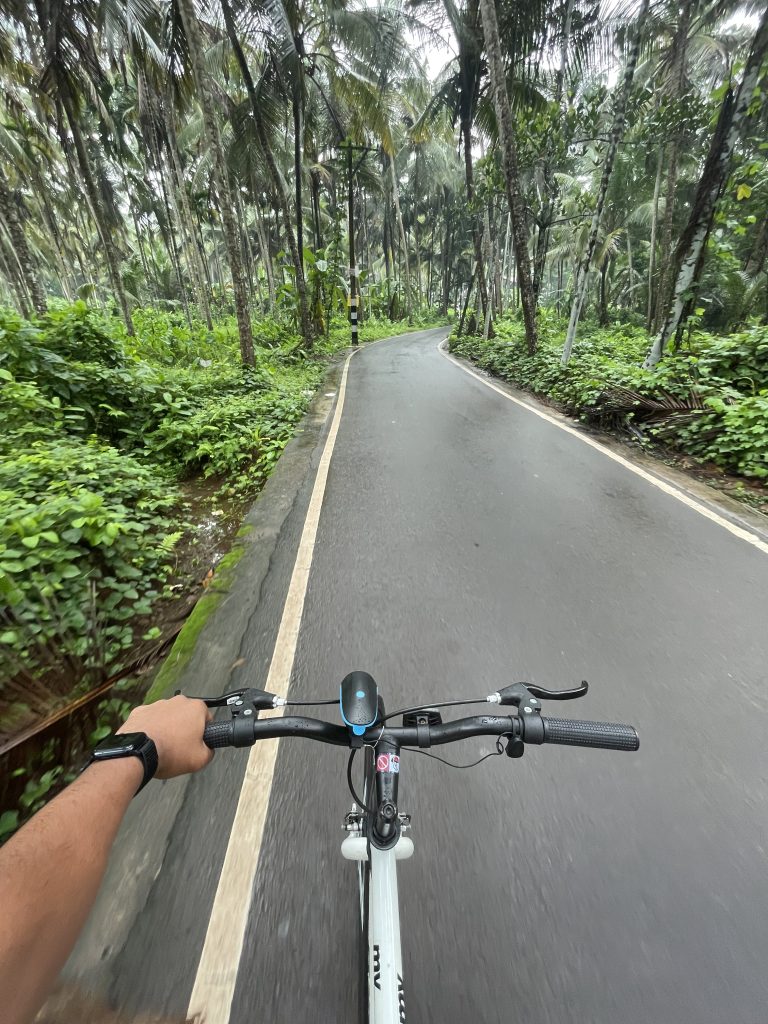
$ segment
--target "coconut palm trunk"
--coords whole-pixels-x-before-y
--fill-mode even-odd
[[[533,356],[537,347],[536,304],[527,241],[526,213],[520,178],[517,153],[517,144],[507,90],[494,0],[480,0],[480,9],[491,83],[497,120],[508,203],[512,221],[513,242],[517,266],[517,278],[520,290],[528,352]]]
[[[412,303],[410,269],[407,242],[399,199],[399,188],[395,171],[395,157],[390,154],[389,159],[390,173],[395,214],[402,248],[404,265],[405,305],[409,322],[412,314]]]
[[[660,239],[661,267],[661,275],[657,291],[654,329],[658,330],[661,326],[660,321],[668,306],[670,295],[673,260],[672,238],[675,208],[675,196],[683,138],[683,133],[677,127],[668,146],[668,161],[664,213]],[[687,47],[694,0],[681,4],[679,21],[673,42],[674,61],[671,73],[672,99],[678,103],[684,91]]]
[[[287,237],[288,247],[294,267],[299,309],[300,328],[302,336],[307,344],[311,343],[313,336],[302,258],[293,228],[288,199],[282,178],[278,169],[263,120],[252,75],[238,36],[234,17],[230,3],[226,0],[221,0],[222,11],[228,37],[240,69],[250,102],[258,138],[264,154],[275,200],[280,210]],[[190,0],[183,0],[189,4]]]
[[[202,312],[209,331],[213,329],[207,283],[201,250],[197,242],[196,231],[185,183],[175,126],[169,109],[168,102],[163,104],[163,116],[166,132],[166,143],[179,200],[178,215],[186,233],[188,244],[188,259],[195,284],[196,300]]]
[[[70,97],[65,92],[62,97],[62,104],[74,145],[79,173],[84,187],[91,214],[102,244],[111,286],[120,308],[129,337],[135,333],[127,297],[122,280],[119,255],[113,241],[110,229],[106,219],[99,191],[77,117]],[[62,137],[62,145],[66,148],[66,139]]]
[[[232,196],[225,161],[220,129],[215,113],[216,108],[206,64],[201,32],[193,0],[179,0],[179,10],[187,41],[205,132],[212,159],[214,180],[218,196],[228,260],[232,281],[241,354],[244,365],[254,365],[253,337],[248,304],[248,295],[243,270]]]
[[[22,200],[13,195],[3,171],[0,167],[0,217],[4,222],[11,240],[25,288],[29,294],[36,312],[43,314],[46,309],[45,293],[40,280],[38,265],[28,245],[23,226],[25,211]]]
[[[292,110],[294,134],[294,166],[295,188],[296,223],[297,248],[299,261],[303,272],[303,252],[304,248],[303,231],[303,183],[302,178],[303,156],[302,150],[303,132],[303,114],[300,94],[301,84],[298,82],[293,85],[292,94]]]
[[[740,84],[736,90],[729,89],[724,96],[717,124],[687,224],[682,234],[674,255],[675,282],[670,305],[661,328],[650,347],[644,364],[645,368],[652,368],[659,362],[670,339],[679,337],[691,310],[695,291],[703,263],[706,246],[719,199],[727,181],[733,152],[759,83],[763,63],[768,55],[768,8],[766,8],[753,40]]]
[[[663,165],[663,152],[659,151],[652,206],[648,271],[648,287],[646,325],[649,332],[652,328],[656,293],[654,282],[656,262],[656,242],[658,221],[659,203]]]
[[[635,25],[633,41],[627,62],[621,86],[617,94],[613,111],[612,126],[604,159],[602,175],[585,252],[578,263],[569,324],[562,356],[562,366],[567,365],[576,336],[579,319],[586,295],[590,270],[596,247],[605,203],[612,172],[619,146],[624,132],[626,108],[633,82],[649,8],[649,0],[642,0]]]
[[[540,215],[536,247],[533,264],[533,284],[535,299],[538,304],[542,285],[552,223],[557,209],[559,188],[552,170],[554,147],[556,137],[554,131],[547,136],[543,158],[538,169],[543,183],[545,196]],[[570,40],[574,0],[567,0],[564,10],[559,66],[556,76],[555,101],[563,116],[562,104],[564,85],[568,64],[568,52]]]

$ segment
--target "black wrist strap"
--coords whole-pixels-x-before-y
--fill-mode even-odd
[[[157,750],[154,741],[148,740],[138,755],[141,758],[144,770],[144,777],[135,794],[136,796],[156,774],[158,766],[158,759]]]
[[[158,756],[155,744],[151,739],[147,738],[136,750],[118,754],[107,755],[99,752],[98,748],[92,754],[82,770],[83,772],[91,765],[95,763],[102,763],[114,760],[119,760],[125,757],[134,757],[140,760],[142,764],[144,775],[135,795],[139,793],[156,774],[158,767]]]

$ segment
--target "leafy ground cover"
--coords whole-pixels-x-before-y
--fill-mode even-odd
[[[208,477],[213,504],[251,499],[264,483],[303,414],[323,374],[327,357],[348,344],[349,327],[337,320],[315,350],[308,353],[285,325],[269,320],[256,327],[256,368],[244,368],[239,361],[235,320],[223,320],[211,332],[177,314],[148,309],[135,311],[136,337],[127,337],[120,323],[81,303],[58,307],[32,323],[9,311],[0,311],[0,412],[5,427],[0,441],[0,697],[0,735],[50,706],[51,697],[63,697],[122,666],[136,642],[136,626],[161,598],[171,596],[166,585],[191,524],[187,496],[191,483]],[[383,337],[401,328],[374,318],[362,326],[363,341]]]
[[[288,326],[270,319],[255,325],[256,367],[241,366],[235,318],[221,319],[212,332],[176,313],[144,308],[134,311],[135,337],[127,337],[121,322],[80,303],[60,306],[31,322],[8,310],[0,310],[0,414],[4,427],[0,440],[0,739],[6,738],[111,677],[129,674],[89,714],[84,745],[99,741],[141,696],[146,684],[135,678],[134,667],[166,649],[207,580],[212,559],[221,555],[236,532],[241,514],[265,482],[306,409],[332,355],[349,345],[349,325],[343,318],[333,321],[326,335],[308,352]],[[78,743],[46,744],[13,773],[14,800],[0,803],[0,841],[72,777]],[[427,316],[408,327],[372,317],[361,324],[361,342],[430,324]]]
[[[522,324],[512,318],[498,322],[494,339],[487,341],[475,336],[451,337],[450,349],[496,376],[554,401],[584,421],[611,429],[631,429],[635,435],[650,442],[658,441],[702,462],[713,463],[724,471],[757,483],[768,481],[768,327],[756,325],[725,337],[694,330],[684,348],[668,355],[652,372],[641,367],[649,341],[644,329],[629,324],[606,328],[584,323],[567,368],[560,361],[566,325],[553,316],[541,315],[540,347],[534,356],[527,355]]]

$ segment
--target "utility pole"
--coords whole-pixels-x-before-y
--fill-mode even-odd
[[[358,334],[359,300],[360,294],[356,264],[355,247],[354,206],[353,177],[365,157],[366,153],[375,151],[370,147],[353,145],[352,140],[348,139],[338,147],[346,152],[346,162],[348,181],[348,225],[349,247],[350,289],[349,300],[351,332],[351,344],[356,347],[359,343]],[[352,151],[359,151],[363,154],[353,167]]]
[[[350,139],[347,144],[348,200],[348,225],[349,247],[350,285],[350,307],[351,343],[353,347],[357,347],[359,343],[358,338],[358,289],[354,237],[354,208],[353,185],[352,146]]]

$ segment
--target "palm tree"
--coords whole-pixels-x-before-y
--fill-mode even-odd
[[[665,184],[661,206],[663,214],[659,235],[659,264],[661,272],[653,293],[649,328],[658,331],[671,299],[674,249],[673,240],[677,208],[677,184],[686,155],[695,144],[695,134],[686,123],[691,98],[696,96],[696,88],[713,89],[736,56],[732,51],[739,36],[727,25],[738,12],[747,13],[758,10],[760,5],[753,3],[743,4],[742,0],[691,0],[681,5],[674,3],[660,8],[655,17],[656,29],[651,31],[654,61],[653,86],[658,106],[673,123],[667,143],[659,149],[657,197],[654,208],[658,218],[662,170],[666,164]],[[652,250],[652,262],[656,262],[655,245]]]
[[[98,232],[113,292],[119,303],[128,333],[134,332],[128,299],[122,280],[120,254],[113,237],[113,227],[104,204],[103,176],[96,172],[83,135],[80,121],[83,105],[83,95],[87,93],[99,97],[105,82],[104,72],[90,27],[99,23],[99,5],[93,1],[77,5],[71,0],[52,6],[39,4],[35,7],[40,35],[45,43],[45,63],[38,83],[42,96],[50,98],[55,126],[62,149],[66,154],[70,148],[70,137],[75,151],[75,163],[84,191],[89,211]]]
[[[494,99],[505,180],[506,191],[511,219],[516,265],[525,325],[526,340],[529,354],[533,356],[537,347],[536,305],[527,240],[526,215],[519,170],[516,137],[513,124],[499,37],[499,31],[494,0],[480,0],[480,8],[489,68],[489,75]]]
[[[552,165],[555,151],[555,143],[558,133],[553,131],[548,134],[538,171],[543,185],[544,199],[538,221],[538,228],[536,246],[533,263],[533,289],[536,302],[538,302],[542,284],[550,232],[556,209],[558,188]],[[555,75],[554,104],[558,112],[560,121],[564,123],[563,108],[564,85],[567,71],[575,0],[566,0],[563,10],[559,62],[558,69]]]
[[[20,283],[24,288],[19,290],[19,299],[24,304],[23,293],[27,292],[37,313],[44,313],[46,309],[46,299],[41,283],[37,263],[29,248],[23,226],[28,216],[22,197],[13,195],[4,172],[0,166],[0,218],[4,223],[10,239],[14,256],[18,263]]]
[[[443,74],[443,81],[434,98],[432,106],[435,110],[444,103],[454,119],[458,120],[460,145],[463,153],[467,200],[472,220],[472,238],[481,308],[484,317],[488,304],[488,296],[482,242],[482,232],[479,214],[476,208],[473,157],[473,127],[477,110],[483,74],[482,33],[480,18],[479,0],[468,0],[466,9],[459,7],[454,0],[441,0],[458,46],[457,58],[450,64],[451,71]]]
[[[589,272],[597,243],[603,211],[613,168],[624,129],[626,109],[638,60],[650,4],[650,0],[642,0],[634,27],[634,37],[627,60],[622,83],[616,96],[612,114],[612,124],[603,161],[602,175],[585,252],[577,267],[571,313],[562,356],[562,366],[567,365],[575,338],[579,320],[587,289]]]
[[[656,313],[654,322],[658,330],[658,319],[667,303],[670,284],[672,235],[675,207],[675,194],[683,136],[679,120],[667,147],[667,175],[665,191],[664,216],[660,238],[660,251],[662,255],[662,270],[656,293]],[[697,4],[696,0],[690,0],[679,8],[679,17],[672,41],[671,58],[668,76],[669,88],[669,99],[672,104],[679,103],[683,95],[686,78],[686,62],[692,16]]]
[[[702,270],[706,243],[709,236],[718,202],[726,182],[733,154],[743,123],[749,115],[768,50],[768,8],[766,8],[756,31],[740,83],[736,86],[730,83],[723,97],[720,112],[686,227],[681,236],[674,254],[675,282],[670,305],[661,328],[650,347],[644,364],[646,368],[652,368],[661,360],[667,343],[673,338],[678,338],[693,305],[694,293]]]
[[[247,365],[254,365],[253,337],[248,304],[248,295],[242,268],[240,244],[235,218],[233,201],[219,125],[215,112],[216,106],[205,57],[201,31],[194,6],[194,0],[178,0],[178,6],[185,33],[213,168],[213,176],[218,194],[218,203],[221,215],[232,282],[242,361]]]
[[[303,269],[302,252],[293,229],[293,225],[284,183],[277,166],[261,109],[261,105],[255,84],[239,38],[233,12],[228,0],[221,0],[227,34],[243,78],[251,106],[252,115],[259,143],[267,164],[273,192],[276,201],[281,212],[294,268],[298,295],[300,327],[302,336],[307,343],[312,341],[312,328],[307,298],[306,283]]]

